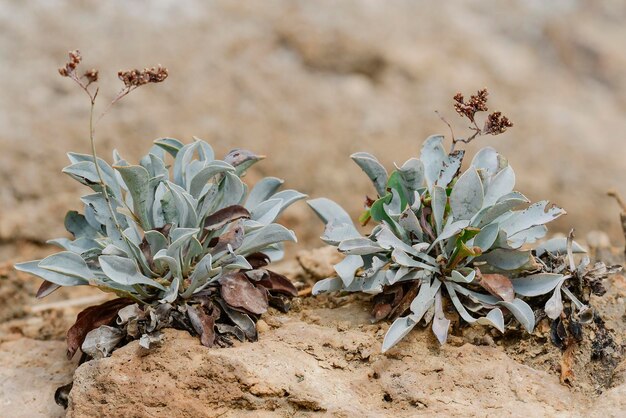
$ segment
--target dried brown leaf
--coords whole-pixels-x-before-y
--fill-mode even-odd
[[[253,268],[254,269],[256,269],[267,266],[270,262],[270,258],[265,254],[261,252],[257,252],[251,254],[247,256],[246,257],[247,260]]]
[[[372,310],[372,315],[375,321],[377,322],[385,318],[391,313],[392,309],[391,304],[387,303],[377,303]]]
[[[395,299],[392,304],[393,308],[389,315],[389,319],[394,320],[403,315],[403,314],[410,306],[413,300],[417,296],[421,282],[417,282],[412,284],[410,288],[405,291],[402,295],[401,299],[395,305]]]
[[[211,315],[207,315],[207,314],[202,307],[197,307],[189,305],[187,308],[188,315],[191,323],[195,330],[200,336],[201,344],[207,347],[214,347],[216,337],[215,330],[215,318]]]
[[[290,310],[292,305],[291,302],[291,296],[287,296],[282,294],[278,294],[274,295],[270,294],[268,296],[268,302],[270,306],[286,314]]]
[[[36,298],[39,299],[43,298],[47,296],[55,291],[62,286],[46,281],[44,281],[39,288],[36,295]]]
[[[208,247],[212,247],[214,242],[215,242],[214,246],[211,252],[214,254],[218,253],[227,249],[229,244],[234,251],[239,248],[243,242],[244,236],[244,228],[241,223],[237,223],[230,226],[229,230],[221,235],[220,236],[217,241],[211,240]]]
[[[261,280],[257,283],[269,290],[271,294],[277,293],[286,295],[294,297],[298,297],[298,292],[296,288],[293,284],[288,278],[284,276],[269,270],[266,271],[270,274]]]
[[[211,231],[220,229],[227,224],[238,219],[247,218],[251,217],[249,211],[242,206],[238,205],[233,205],[222,209],[208,216],[205,220],[204,224],[204,228]]]
[[[374,306],[371,312],[375,322],[377,322],[388,317],[402,301],[404,294],[404,289],[402,283],[398,283],[391,286],[388,286],[379,294],[374,297]]]
[[[491,294],[500,298],[505,301],[509,302],[515,300],[515,292],[511,280],[507,277],[500,274],[480,274],[478,283]]]
[[[222,276],[219,280],[221,287],[221,295],[224,301],[232,308],[238,308],[254,314],[262,314],[266,312],[268,307],[268,300],[267,291],[263,288],[257,288],[251,283],[243,273],[234,273]]]
[[[560,363],[561,372],[560,375],[560,380],[561,384],[566,384],[571,385],[575,377],[573,372],[573,368],[576,345],[576,343],[570,342],[562,356]]]
[[[120,309],[134,303],[131,299],[117,298],[106,302],[102,304],[87,308],[78,314],[76,321],[68,331],[66,336],[67,346],[67,356],[70,360],[82,345],[87,334],[92,330],[104,325],[109,325],[114,321]]]

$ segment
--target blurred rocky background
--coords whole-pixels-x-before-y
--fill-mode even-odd
[[[20,242],[40,243],[63,234],[64,211],[79,208],[78,196],[86,190],[59,172],[66,164],[66,151],[87,152],[88,99],[68,80],[57,75],[69,49],[81,49],[85,67],[100,68],[101,107],[122,87],[116,76],[117,70],[162,64],[170,69],[170,78],[161,85],[145,87],[123,100],[98,126],[99,153],[108,159],[114,147],[131,161],[147,150],[153,139],[167,135],[187,141],[194,135],[212,142],[219,156],[237,146],[270,156],[248,175],[252,182],[262,174],[286,178],[286,184],[314,196],[327,196],[340,202],[356,217],[367,193],[373,194],[367,179],[348,157],[357,150],[372,152],[389,167],[416,155],[428,134],[449,132],[434,111],[439,110],[461,134],[465,124],[453,111],[451,97],[459,90],[467,95],[483,87],[489,88],[491,109],[502,111],[516,123],[504,136],[480,138],[469,149],[491,144],[507,156],[518,174],[518,189],[534,200],[549,199],[566,208],[569,214],[554,225],[558,232],[575,227],[582,238],[591,230],[603,230],[621,246],[617,206],[605,193],[612,186],[626,194],[626,2],[620,1],[425,1],[332,0],[176,1],[0,0],[0,237],[2,258],[19,255]],[[289,211],[284,221],[298,233],[305,247],[317,246],[322,226],[301,203]]]

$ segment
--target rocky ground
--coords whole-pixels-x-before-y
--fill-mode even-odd
[[[428,328],[416,330],[388,354],[380,354],[380,345],[388,324],[370,324],[368,300],[344,295],[302,298],[288,315],[272,311],[259,322],[260,342],[239,344],[227,349],[207,349],[195,338],[182,331],[167,330],[162,347],[148,353],[135,342],[115,351],[110,358],[87,362],[76,369],[76,361],[65,360],[63,335],[81,308],[102,300],[103,294],[86,289],[61,290],[43,302],[32,302],[37,282],[5,268],[1,271],[0,390],[4,415],[14,417],[61,417],[66,412],[53,402],[54,389],[75,379],[66,416],[77,417],[106,416],[142,417],[161,416],[195,417],[200,416],[420,416],[529,416],[620,417],[626,408],[626,362],[607,363],[592,349],[599,342],[595,326],[585,329],[585,340],[570,359],[548,341],[544,324],[531,336],[519,336],[511,329],[503,338],[485,328],[467,328],[456,333],[445,347],[440,347]],[[593,301],[618,347],[624,343],[625,324],[626,279],[618,274],[607,280],[608,294]],[[278,269],[297,282],[307,283],[329,274],[335,253],[325,249],[299,253],[297,258],[282,263]],[[560,382],[565,366],[574,371],[565,385]],[[16,305],[23,309],[8,309]]]

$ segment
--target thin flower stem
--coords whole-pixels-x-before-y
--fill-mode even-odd
[[[97,155],[95,140],[95,132],[94,117],[95,101],[99,90],[97,88],[93,94],[89,91],[88,86],[84,84],[76,74],[74,71],[67,75],[80,86],[80,88],[90,97],[89,134],[91,148],[91,152],[97,175],[99,179],[103,195],[113,221],[114,225],[119,232],[126,243],[129,244],[129,240],[126,236],[118,221],[112,206],[110,197],[108,193],[106,181],[105,181],[100,168]],[[103,113],[100,118],[104,115]]]
[[[100,114],[95,123],[97,124],[109,111],[114,105],[136,88],[137,87],[127,87],[129,88],[124,88],[107,106],[104,111]]]
[[[608,196],[609,196],[614,198],[620,207],[622,211],[626,213],[626,201],[624,201],[621,195],[615,190],[610,190],[607,192]]]
[[[93,159],[97,174],[100,181],[101,186],[103,195],[107,204],[111,216],[115,226],[118,230],[123,238],[127,240],[123,230],[119,224],[115,215],[107,189],[107,185],[102,174],[97,157],[97,154],[95,141],[93,117],[95,104],[95,95],[91,101],[89,123],[90,142],[92,154]]]

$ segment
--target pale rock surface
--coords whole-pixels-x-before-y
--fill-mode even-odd
[[[66,360],[65,353],[66,347],[64,342],[58,341],[42,341],[24,338],[18,340],[0,343],[0,416],[15,418],[44,418],[61,417],[65,415],[64,410],[54,402],[54,394],[57,388],[70,382],[77,363]]]
[[[558,377],[517,363],[497,348],[470,345],[438,347],[427,330],[413,333],[386,356],[379,352],[382,331],[378,326],[362,325],[367,315],[363,305],[356,302],[334,310],[317,310],[314,315],[322,325],[312,324],[293,316],[273,316],[268,323],[278,327],[264,332],[260,343],[244,344],[228,349],[206,349],[185,332],[168,330],[162,347],[151,353],[144,352],[135,342],[115,352],[112,357],[83,364],[76,372],[68,413],[70,417],[110,416],[135,417],[164,416],[191,417],[236,416],[366,416],[486,416],[490,417],[567,416],[617,416],[623,405],[623,386],[613,389],[594,401],[559,384]]]

